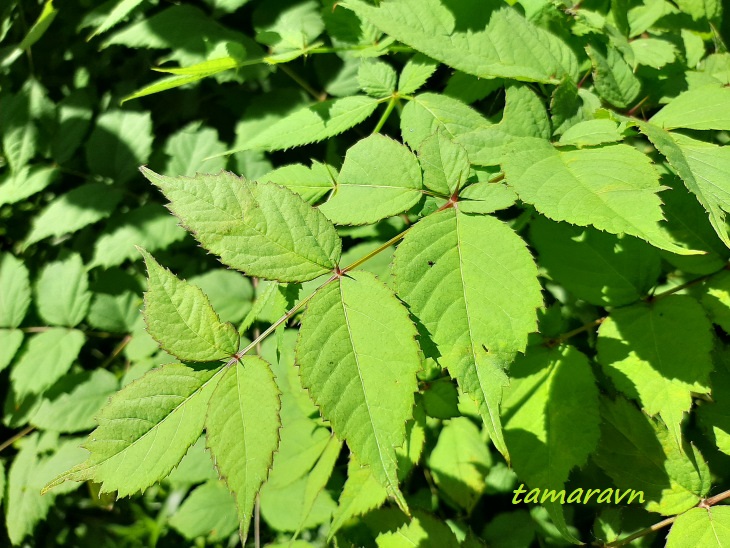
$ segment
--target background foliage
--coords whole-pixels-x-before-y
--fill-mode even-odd
[[[360,0],[203,0],[176,4],[151,0],[41,2],[10,0],[0,6],[0,366],[3,396],[0,495],[5,513],[4,544],[40,546],[235,546],[260,503],[260,540],[269,545],[497,546],[566,545],[575,540],[615,544],[641,531],[632,546],[725,546],[730,540],[730,513],[721,502],[730,483],[730,274],[726,212],[730,210],[730,56],[725,49],[729,25],[719,0],[589,0],[573,5],[557,1],[391,0],[376,6]],[[512,491],[524,482],[530,488],[643,489],[646,503],[512,504]],[[385,395],[373,411],[348,384],[363,369],[370,388]],[[358,269],[317,290],[334,270],[355,263]],[[226,170],[260,183],[244,183],[228,175],[178,178]],[[349,313],[375,320],[341,328]],[[643,530],[666,517],[674,521],[655,533]],[[223,226],[222,215],[254,221]],[[228,360],[241,347],[251,351],[238,363]],[[238,467],[245,439],[247,468]],[[286,254],[271,239],[291,246]]]

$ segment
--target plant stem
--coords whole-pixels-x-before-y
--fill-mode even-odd
[[[297,74],[283,63],[276,66],[291,78],[291,79],[301,87],[308,93],[316,100],[320,102],[326,99],[327,94],[323,92],[318,92],[313,88],[303,79]]]
[[[359,266],[376,255],[388,248],[399,241],[404,238],[407,233],[410,229],[410,227],[392,238],[374,250],[342,269],[342,273],[345,273]]]
[[[28,426],[22,430],[1,444],[0,445],[0,453],[5,449],[10,446],[18,440],[35,430],[35,426]]]
[[[398,99],[394,94],[390,99],[386,108],[381,117],[377,123],[373,131],[373,134],[378,133],[382,128],[386,122],[393,110]]]

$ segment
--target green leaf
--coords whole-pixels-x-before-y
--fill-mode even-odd
[[[316,203],[323,196],[335,188],[337,173],[331,166],[313,160],[310,169],[301,164],[294,164],[283,166],[256,178],[261,182],[270,182],[285,187],[302,196],[304,200],[311,204]]]
[[[720,272],[707,280],[703,286],[703,291],[701,295],[700,301],[706,310],[710,319],[714,324],[718,325],[726,332],[730,332],[730,272]]]
[[[485,478],[492,461],[487,445],[478,428],[467,417],[458,417],[450,420],[440,432],[437,443],[430,455],[428,464],[437,487],[454,503],[465,510],[467,514],[471,513],[486,487]]]
[[[723,11],[723,3],[719,0],[676,0],[676,4],[682,12],[689,14],[695,20],[711,20],[721,18]]]
[[[504,85],[504,80],[500,78],[495,78],[489,79],[481,78],[459,71],[455,71],[449,79],[443,93],[448,96],[461,101],[467,104],[471,104],[485,98]]]
[[[428,388],[423,394],[423,402],[425,413],[430,417],[436,418],[444,420],[459,416],[458,403],[459,394],[456,387],[450,378],[446,377],[442,377],[428,384]]]
[[[211,304],[223,321],[234,323],[241,321],[251,308],[251,304],[254,294],[254,289],[249,279],[235,271],[220,268],[210,270],[200,275],[190,278],[189,282],[201,288],[208,298]]]
[[[88,267],[102,266],[106,268],[120,264],[131,259],[137,260],[139,256],[135,246],[140,246],[151,252],[168,247],[185,237],[186,232],[178,226],[178,222],[163,206],[153,203],[149,203],[130,211],[111,221],[109,227],[96,241],[93,258]]]
[[[708,433],[710,438],[718,449],[724,453],[730,456],[730,371],[727,366],[727,350],[724,348],[716,357],[717,368],[711,375],[712,402],[701,406],[696,411],[697,415],[701,424]]]
[[[309,517],[315,506],[316,500],[320,494],[325,488],[332,474],[337,459],[341,451],[342,443],[334,436],[332,436],[319,459],[308,475],[304,496],[303,504],[301,506],[301,516],[297,531],[299,531],[306,527]]]
[[[341,242],[333,226],[322,213],[308,205],[301,197],[288,190],[273,184],[251,182],[226,172],[216,175],[198,175],[194,178],[181,177],[173,178],[159,175],[146,168],[142,168],[143,174],[154,184],[159,187],[170,201],[170,209],[195,236],[203,247],[220,256],[221,261],[252,276],[291,282],[309,280],[333,270],[341,254]]]
[[[272,51],[276,53],[296,51],[304,48],[318,37],[324,30],[324,23],[322,19],[320,3],[310,0],[294,4],[279,4],[272,14],[267,18],[265,26],[254,21],[257,41],[270,47]]]
[[[615,121],[608,119],[596,119],[579,122],[566,130],[559,140],[559,145],[572,145],[580,148],[588,146],[595,146],[607,143],[611,143],[623,140],[623,137]]]
[[[615,310],[602,324],[598,332],[597,360],[614,383],[626,396],[639,400],[644,410],[650,415],[660,414],[680,448],[682,439],[681,424],[684,413],[689,411],[692,404],[692,393],[706,393],[710,392],[709,375],[713,368],[710,354],[713,346],[712,327],[700,305],[692,297],[672,295],[652,303],[636,305]]]
[[[126,291],[117,295],[102,293],[95,293],[87,317],[88,322],[93,328],[116,333],[127,333],[132,331],[142,305],[142,297],[132,291]]]
[[[436,352],[441,364],[449,369],[461,388],[475,400],[495,446],[506,456],[507,450],[502,437],[499,410],[502,388],[508,381],[503,369],[505,358],[525,348],[528,333],[536,330],[536,309],[542,305],[541,289],[537,279],[537,270],[524,242],[506,225],[493,217],[468,215],[459,211],[458,206],[426,217],[411,228],[395,253],[393,268],[397,295],[406,302],[423,327],[425,336],[436,344],[436,349],[429,351],[427,343],[421,343],[427,353]]]
[[[411,520],[394,531],[383,532],[377,536],[376,543],[379,548],[399,548],[405,546],[437,546],[445,548],[456,548],[461,545],[447,523],[442,522],[423,512],[416,512]]]
[[[550,106],[551,120],[555,135],[560,135],[572,126],[580,122],[593,119],[596,111],[602,106],[600,98],[592,92],[584,88],[579,89],[573,81],[565,79],[554,89],[551,97]]]
[[[119,0],[116,4],[104,19],[103,21],[88,38],[89,40],[95,36],[99,35],[107,31],[119,23],[133,11],[144,0]]]
[[[59,163],[65,163],[71,159],[78,148],[86,137],[93,114],[94,104],[90,93],[85,88],[71,92],[58,103],[58,127],[52,139],[51,146],[52,158]]]
[[[19,202],[43,190],[55,180],[60,171],[55,167],[32,165],[34,166],[25,166],[15,172],[8,172],[0,184],[0,205],[11,204]]]
[[[398,486],[396,451],[406,440],[406,421],[411,418],[417,384],[416,374],[421,366],[421,359],[415,339],[416,331],[408,316],[407,311],[388,289],[371,274],[363,271],[355,271],[323,287],[311,300],[303,317],[297,349],[297,358],[303,385],[320,408],[323,417],[330,421],[336,435],[345,441],[361,463],[369,466],[377,480],[383,485],[402,507],[406,506]]]
[[[629,108],[637,98],[641,90],[641,81],[637,78],[619,50],[609,44],[605,55],[593,46],[588,46],[586,50],[593,64],[593,79],[596,91],[601,97],[614,106],[620,108]]]
[[[10,168],[11,173],[16,173],[25,166],[36,154],[38,141],[38,129],[31,116],[31,108],[29,95],[25,88],[15,95],[3,95],[3,111],[0,115],[0,132],[5,159]]]
[[[33,434],[24,441],[21,450],[13,461],[8,474],[8,497],[5,503],[7,532],[12,544],[19,545],[27,535],[31,534],[36,523],[44,519],[54,502],[55,495],[77,489],[77,485],[68,486],[59,492],[46,496],[40,494],[41,487],[62,470],[79,462],[84,456],[84,451],[77,447],[77,439],[71,439],[60,442],[47,433],[39,438],[38,434]],[[54,454],[48,456],[41,456],[51,446],[55,448]]]
[[[408,148],[394,140],[379,134],[374,134],[360,141],[348,149],[335,189],[329,200],[318,209],[334,223],[352,225],[369,224],[405,211],[417,203],[422,196],[421,172],[418,161]]]
[[[706,255],[680,256],[663,252],[664,258],[683,271],[689,273],[703,275],[714,273],[723,268],[730,257],[730,250],[720,238],[711,224],[706,211],[696,198],[685,186],[683,182],[678,176],[669,173],[667,168],[667,173],[662,176],[662,183],[672,189],[663,193],[662,198],[664,204],[663,209],[669,221],[665,227],[673,239],[689,249],[706,251]]]
[[[460,192],[459,196],[460,204],[460,212],[467,213],[488,214],[501,209],[505,209],[515,204],[517,197],[516,193],[508,186],[504,184],[487,180],[469,185]]]
[[[551,134],[550,121],[547,115],[543,101],[529,87],[513,85],[506,88],[505,106],[502,119],[499,124],[477,129],[465,135],[457,136],[456,140],[466,147],[471,162],[480,165],[495,165],[500,164],[505,156],[511,154],[510,144],[515,142],[519,145],[521,137],[537,137],[547,140]]]
[[[184,457],[168,476],[165,480],[176,488],[181,487],[188,487],[211,480],[218,481],[218,475],[215,469],[214,464],[208,451],[205,446],[205,435],[201,435],[199,439],[190,447]],[[235,502],[226,488],[226,493],[233,503],[234,507],[234,525],[233,530],[237,529],[237,517],[235,514]]]
[[[408,95],[413,93],[423,86],[430,77],[431,77],[438,67],[438,63],[426,56],[420,53],[416,53],[405,64],[400,74],[398,81],[398,93],[401,95]]]
[[[432,93],[423,93],[416,96],[406,104],[401,114],[401,132],[403,141],[415,150],[419,147],[424,140],[440,130],[444,132],[445,136],[459,142],[459,136],[492,125],[481,114],[459,100],[443,95]]]
[[[388,64],[379,60],[363,60],[358,71],[358,81],[361,89],[371,96],[378,98],[390,97],[395,90],[397,77],[394,69]]]
[[[328,540],[332,539],[337,531],[348,521],[354,517],[366,514],[369,511],[379,507],[384,503],[387,497],[387,492],[377,480],[368,467],[360,465],[355,455],[351,452],[348,466],[347,479],[332,518],[332,522],[328,535]]]
[[[229,323],[223,324],[205,294],[197,287],[177,278],[170,271],[163,267],[148,253],[140,248],[140,252],[144,257],[148,272],[148,289],[145,293],[145,304],[144,315],[148,332],[160,345],[163,349],[184,361],[211,361],[230,358],[238,350],[239,336],[234,326]]]
[[[648,157],[631,146],[622,144],[561,152],[545,140],[525,138],[514,143],[502,163],[506,179],[522,200],[535,206],[537,210],[553,220],[564,221],[581,226],[591,225],[600,230],[617,234],[625,233],[644,239],[656,247],[679,254],[692,254],[697,253],[681,248],[660,231],[658,223],[663,217],[657,192],[663,189],[658,185],[658,174]]]
[[[730,129],[730,115],[727,106],[730,101],[730,87],[721,87],[708,86],[684,92],[670,102],[649,120],[650,123],[665,129],[682,128],[701,130],[722,129]]]
[[[673,44],[666,40],[655,38],[644,38],[631,41],[629,44],[637,64],[659,69],[675,61],[678,52]]]
[[[172,175],[180,175],[191,176],[200,171],[214,173],[223,170],[226,165],[226,159],[219,156],[225,149],[225,145],[218,139],[218,135],[215,129],[193,122],[171,136],[167,142],[164,151],[170,158],[165,171]],[[217,156],[206,161],[204,159],[212,156]]]
[[[548,32],[532,24],[511,7],[492,5],[487,8],[473,1],[447,6],[439,0],[409,0],[382,2],[377,8],[360,0],[348,0],[342,4],[390,36],[439,61],[470,74],[484,78],[503,77],[528,81],[553,82],[565,74],[577,77],[578,67],[575,55],[566,44]]]
[[[115,376],[104,369],[98,369],[91,372],[86,372],[71,374],[63,377],[44,393],[40,406],[31,419],[30,423],[41,429],[59,432],[75,432],[92,429],[96,424],[95,417],[113,393],[117,391],[119,384]]]
[[[146,163],[150,155],[153,137],[151,116],[148,112],[142,113],[127,111],[112,110],[102,114],[96,121],[95,127],[85,145],[86,160],[89,168],[93,173],[113,179],[117,183],[126,183],[134,177],[138,166]]]
[[[18,329],[0,329],[0,371],[4,370],[11,362],[15,356],[23,341],[24,335],[22,331]]]
[[[531,241],[539,254],[541,264],[552,279],[562,285],[577,297],[597,306],[621,306],[633,303],[645,296],[658,279],[661,272],[661,257],[658,251],[639,239],[628,236],[616,236],[588,228],[575,227],[564,223],[555,223],[541,216],[532,221],[530,228]]]
[[[714,547],[721,548],[726,546],[726,542],[730,537],[730,507],[718,505],[707,508],[693,508],[678,516],[674,522],[667,537],[666,548],[673,548],[700,547],[707,548]]]
[[[177,364],[166,364],[149,372],[115,394],[97,417],[99,426],[90,434],[84,446],[91,453],[86,461],[60,475],[44,487],[45,492],[67,481],[91,481],[101,484],[100,493],[117,491],[120,498],[145,489],[168,475],[198,438],[203,428],[206,408],[220,375],[215,374],[221,370]]]
[[[74,327],[82,321],[87,313],[92,294],[88,291],[88,280],[86,270],[79,255],[75,253],[62,261],[48,263],[44,267],[36,284],[36,304],[40,315],[48,324],[69,327]]]
[[[18,50],[27,50],[43,36],[59,11],[53,6],[53,0],[46,0],[43,6],[43,8],[37,19],[34,23],[18,46]]]
[[[451,196],[460,188],[464,186],[470,171],[469,159],[465,148],[444,135],[444,131],[438,131],[421,143],[418,156],[423,172],[423,182],[424,186],[445,196]]]
[[[50,328],[45,331],[28,338],[27,345],[20,353],[14,365],[10,375],[13,390],[17,403],[29,394],[40,394],[52,385],[67,372],[78,355],[85,341],[85,337],[82,332],[74,329],[56,328]]]
[[[543,489],[561,489],[574,467],[584,465],[596,448],[600,436],[598,391],[588,358],[574,347],[566,345],[551,349],[540,347],[530,348],[525,356],[519,356],[510,369],[510,386],[505,392],[503,403],[505,438],[511,453],[515,472],[531,486]]]
[[[3,253],[0,257],[0,327],[7,327],[14,328],[20,325],[24,318],[31,300],[31,295],[28,270],[22,262],[9,253]]]
[[[26,247],[50,236],[58,237],[69,233],[73,233],[112,214],[123,195],[119,191],[104,184],[98,183],[90,183],[76,188],[58,197],[47,206],[39,215],[34,218],[31,232],[24,243]]]
[[[717,145],[693,139],[686,136],[667,132],[652,124],[638,123],[640,129],[675,170],[687,187],[697,198],[709,215],[710,222],[721,240],[730,248],[730,240],[725,222],[725,213],[730,210],[730,147]]]
[[[238,521],[235,501],[222,481],[209,481],[194,489],[183,502],[169,521],[169,525],[189,540],[193,540],[199,537],[204,537],[211,542],[225,540],[237,529]]]
[[[352,96],[342,98],[326,100],[296,111],[288,115],[264,129],[239,148],[227,151],[226,154],[231,154],[239,151],[259,148],[272,151],[290,148],[320,141],[333,137],[362,122],[372,114],[379,103],[377,99],[365,96]]]
[[[280,410],[279,392],[268,364],[259,358],[248,356],[225,370],[211,399],[205,423],[207,434],[207,445],[213,457],[219,472],[236,500],[242,542],[245,543],[257,493],[267,476],[272,463],[273,455],[279,444]]]
[[[664,515],[675,515],[693,507],[705,496],[710,487],[709,469],[696,448],[685,446],[680,450],[665,427],[645,415],[626,400],[619,399],[614,402],[602,398],[601,407],[601,443],[592,458],[613,481],[618,489],[642,492],[646,510]],[[631,463],[630,467],[625,466],[627,462]]]
[[[178,68],[154,69],[159,72],[170,73],[174,76],[165,77],[126,96],[121,101],[121,103],[176,88],[199,81],[203,79],[241,66],[241,63],[236,59],[229,56],[220,58],[216,58],[192,65]],[[245,64],[255,64],[262,63],[265,59],[261,59]]]

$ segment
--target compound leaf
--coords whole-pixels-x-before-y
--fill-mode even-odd
[[[668,239],[657,223],[663,219],[660,197],[656,193],[663,189],[658,183],[659,177],[649,157],[629,145],[619,144],[596,148],[565,151],[559,151],[546,140],[534,138],[523,138],[515,142],[503,159],[502,165],[506,179],[522,200],[535,206],[537,210],[552,219],[582,226],[592,225],[599,229],[616,234],[626,233],[644,239],[656,247],[679,254],[692,254],[696,252],[684,249]]]
[[[360,141],[348,149],[335,189],[329,200],[319,208],[333,223],[353,225],[369,224],[405,211],[417,203],[422,196],[422,178],[418,161],[408,148],[394,140],[379,134],[375,134]]]
[[[407,507],[398,487],[396,448],[402,446],[406,439],[406,423],[412,416],[417,381],[416,374],[421,366],[421,359],[415,339],[416,331],[405,308],[386,287],[371,274],[364,271],[354,271],[325,287],[312,298],[303,317],[297,348],[297,359],[303,384],[319,407],[324,418],[330,421],[336,435],[345,441],[361,463],[368,466],[378,481],[394,496],[401,507]]]
[[[309,280],[333,270],[341,254],[341,242],[333,226],[323,214],[306,203],[299,195],[273,184],[252,182],[227,172],[216,175],[198,175],[194,178],[162,176],[142,167],[143,174],[154,184],[160,188],[171,203],[169,207],[205,248],[220,256],[223,263],[254,276],[288,282]]]
[[[659,414],[669,429],[680,448],[682,438],[680,425],[684,413],[689,411],[692,404],[692,393],[706,393],[710,390],[709,375],[713,368],[710,352],[713,346],[712,327],[699,303],[690,297],[673,295],[655,302],[616,309],[602,324],[598,332],[597,360],[614,383],[625,395],[639,400],[644,410],[651,415]]]
[[[220,370],[174,363],[164,365],[149,372],[113,395],[97,417],[99,426],[91,433],[84,446],[91,453],[86,461],[63,473],[43,488],[45,492],[67,481],[91,481],[101,484],[100,493],[116,491],[118,497],[128,496],[144,489],[168,475],[202,433],[207,404],[219,378],[216,372]]]
[[[437,348],[441,364],[448,368],[463,390],[476,400],[481,415],[497,448],[506,456],[507,452],[502,436],[498,408],[503,386],[507,379],[502,369],[504,358],[525,349],[528,333],[536,331],[536,309],[542,305],[541,290],[534,262],[524,242],[507,225],[493,217],[468,215],[459,211],[456,207],[425,217],[410,230],[396,251],[393,266],[397,294],[405,301]]]
[[[554,82],[566,74],[577,77],[578,65],[575,55],[563,41],[529,22],[513,8],[492,1],[486,6],[474,1],[445,5],[441,0],[406,0],[381,2],[377,8],[360,0],[350,0],[340,3],[390,36],[439,61],[470,74],[484,78],[504,77],[527,81]]]
[[[241,361],[226,369],[210,399],[205,425],[207,433],[207,446],[213,457],[219,472],[236,500],[242,542],[245,544],[256,495],[267,476],[272,463],[273,455],[279,444],[280,410],[280,394],[268,363],[257,357],[245,356]]]
[[[140,248],[148,269],[148,290],[145,294],[145,304],[144,315],[148,333],[159,342],[162,348],[182,360],[189,361],[212,361],[229,358],[238,350],[239,337],[236,328],[230,323],[223,323],[211,305],[208,298],[201,289],[177,277],[161,265],[147,252]]]

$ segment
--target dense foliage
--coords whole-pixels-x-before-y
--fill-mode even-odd
[[[730,541],[730,243],[725,214],[730,211],[730,25],[719,0],[523,0],[492,0],[200,0],[175,4],[156,0],[4,1],[0,7],[0,364],[3,398],[0,497],[6,520],[1,544],[36,546],[230,546],[236,543],[299,546],[528,546],[541,545],[727,546]]]

